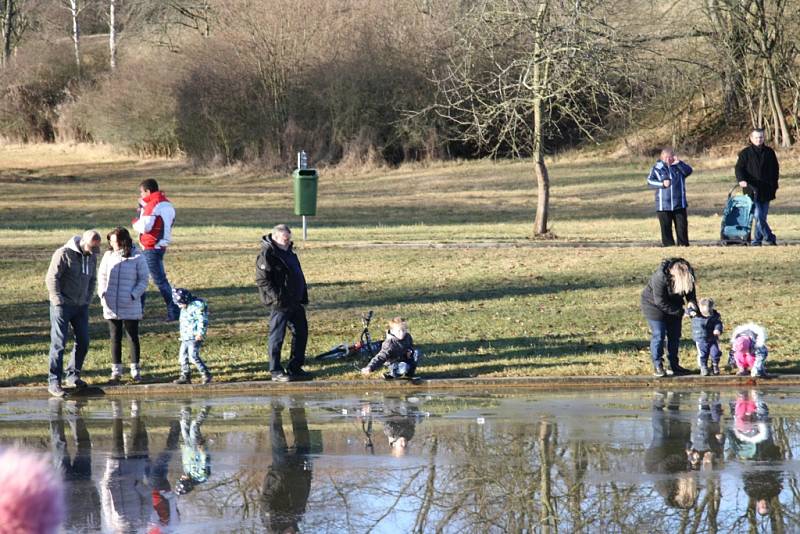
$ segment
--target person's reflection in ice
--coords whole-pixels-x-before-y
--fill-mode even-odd
[[[701,391],[698,403],[698,410],[696,422],[691,434],[691,442],[687,444],[686,452],[690,467],[694,470],[710,470],[717,466],[723,458],[724,442],[724,435],[721,428],[721,420],[723,413],[722,405],[719,399],[719,392],[713,392],[709,394]]]
[[[173,531],[171,529],[179,524],[180,516],[177,506],[177,497],[168,479],[168,469],[174,453],[177,449],[180,435],[180,425],[178,421],[171,421],[169,431],[164,449],[156,458],[149,471],[148,480],[150,486],[152,507],[150,515],[148,532],[162,534]]]
[[[100,482],[101,494],[103,531],[126,532],[144,530],[151,510],[151,495],[146,483],[146,475],[149,461],[148,438],[144,420],[140,417],[138,401],[131,401],[131,427],[130,440],[126,442],[123,433],[123,414],[120,400],[112,399],[112,443],[111,454],[107,460],[104,475]]]
[[[738,392],[736,401],[731,405],[734,416],[733,424],[729,432],[730,451],[739,460],[769,463],[779,462],[782,458],[781,450],[774,442],[771,422],[767,405],[756,390]],[[782,475],[780,469],[748,469],[743,475],[744,489],[749,498],[748,510],[763,515],[768,515],[779,506],[778,497],[782,489]]]
[[[196,485],[206,482],[211,474],[211,465],[206,440],[201,431],[201,427],[208,415],[211,407],[207,406],[202,408],[196,418],[192,420],[190,406],[185,406],[181,411],[180,428],[183,441],[182,446],[182,459],[183,473],[176,484],[176,489],[179,495],[183,495],[192,491]]]
[[[289,448],[283,426],[284,405],[274,401],[271,407],[270,428],[272,463],[264,480],[261,497],[262,503],[262,522],[269,532],[284,533],[292,533],[299,532],[299,524],[302,520],[310,493],[312,477],[312,465],[310,455],[310,436],[304,407],[290,406],[289,411],[294,437],[294,446]]]
[[[372,407],[369,402],[362,402],[358,412],[357,419],[361,426],[362,431],[364,435],[364,445],[366,451],[373,455],[375,454],[374,444],[372,439],[373,431],[373,419]]]
[[[699,494],[697,479],[690,471],[685,449],[691,437],[691,423],[680,418],[680,394],[671,392],[666,393],[656,392],[653,400],[652,413],[653,439],[645,455],[645,469],[648,474],[662,475],[654,484],[655,488],[664,498],[667,505],[674,508],[689,509],[695,505]]]
[[[406,455],[410,440],[414,437],[417,424],[422,414],[420,412],[416,404],[405,400],[395,399],[387,399],[385,406],[385,412],[387,417],[384,423],[384,432],[391,448],[392,455],[398,457]]]
[[[92,478],[91,439],[81,411],[86,404],[85,400],[65,400],[61,398],[50,398],[50,429],[53,460],[56,467],[60,472],[66,484],[65,498],[66,514],[64,525],[66,532],[95,530],[100,528],[100,498]],[[71,457],[65,431],[65,424],[69,425],[75,448],[75,455]]]

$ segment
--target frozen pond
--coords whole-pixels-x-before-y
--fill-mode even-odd
[[[588,392],[556,394],[533,392],[458,394],[444,393],[280,396],[196,397],[179,400],[114,398],[0,401],[0,445],[16,443],[51,453],[68,486],[69,515],[66,532],[392,532],[800,532],[797,455],[800,451],[800,390],[787,389]]]

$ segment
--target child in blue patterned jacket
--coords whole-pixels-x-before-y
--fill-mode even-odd
[[[208,322],[208,308],[206,300],[195,297],[185,288],[173,288],[173,299],[180,309],[180,337],[181,343],[179,356],[180,370],[180,377],[173,382],[177,384],[186,384],[191,383],[191,372],[190,363],[194,364],[202,376],[202,383],[207,385],[211,380],[212,376],[200,356],[200,351],[207,332]]]

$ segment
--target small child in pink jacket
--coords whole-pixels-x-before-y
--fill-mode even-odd
[[[747,323],[736,327],[731,338],[731,351],[729,360],[737,366],[737,376],[745,376],[749,374],[754,377],[762,377],[766,376],[765,362],[768,355],[768,350],[766,344],[766,332],[764,328],[754,323]]]

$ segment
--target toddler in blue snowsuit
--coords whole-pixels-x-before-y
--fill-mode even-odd
[[[719,375],[719,364],[721,357],[721,353],[719,345],[719,338],[723,330],[723,325],[721,317],[714,307],[714,301],[710,297],[699,300],[699,313],[692,318],[692,336],[698,350],[698,363],[702,376]],[[711,370],[708,365],[709,357],[711,361]]]

